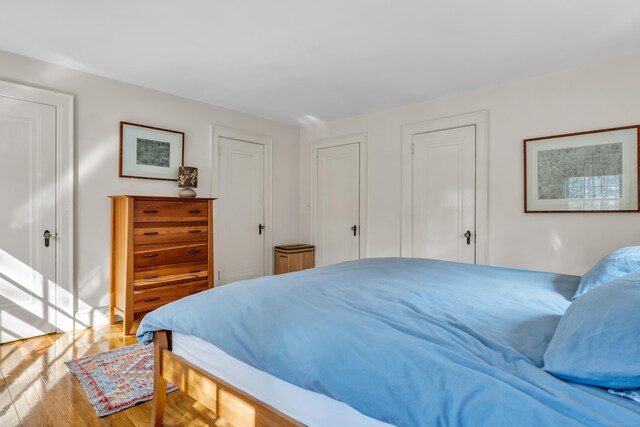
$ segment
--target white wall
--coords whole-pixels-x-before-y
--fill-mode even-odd
[[[401,128],[404,124],[487,109],[490,115],[489,134],[488,264],[568,273],[581,275],[598,259],[617,247],[640,244],[640,213],[612,214],[523,214],[523,139],[527,138],[620,126],[640,124],[640,54],[564,71],[521,80],[408,106],[307,127],[301,131],[300,169],[301,175],[301,236],[310,237],[309,210],[309,143],[316,139],[364,132],[368,133],[369,153],[369,168],[367,257],[399,256],[401,245]]]
[[[40,87],[75,95],[75,163],[76,167],[75,242],[77,317],[80,322],[97,324],[106,322],[105,312],[109,302],[109,274],[110,202],[107,196],[117,194],[158,195],[176,196],[177,190],[176,183],[149,180],[118,178],[119,121],[128,121],[185,131],[185,164],[199,167],[199,196],[209,196],[211,191],[210,125],[216,124],[268,135],[273,138],[273,244],[294,243],[298,240],[299,172],[299,128],[148,89],[0,51],[0,79]]]
[[[175,183],[118,178],[118,122],[123,120],[180,130],[186,132],[185,163],[201,168],[199,195],[210,195],[210,124],[217,124],[273,136],[273,243],[278,244],[309,240],[309,143],[314,139],[367,132],[369,147],[369,174],[367,256],[399,256],[401,227],[401,128],[404,124],[484,109],[490,110],[488,264],[582,274],[592,263],[617,246],[640,244],[640,214],[523,214],[522,209],[523,189],[522,138],[533,137],[640,123],[640,56],[633,56],[522,80],[422,103],[300,129],[295,127],[116,81],[0,51],[0,79],[70,93],[75,96],[75,144],[77,177],[76,206],[76,291],[78,318],[84,323],[102,323],[108,302],[109,250],[109,194],[176,195]]]

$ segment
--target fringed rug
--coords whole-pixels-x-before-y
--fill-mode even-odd
[[[152,399],[153,392],[153,345],[144,346],[137,344],[88,356],[65,362],[68,368],[79,381],[83,387],[89,400],[100,418]],[[178,388],[168,383],[167,391],[172,392]]]

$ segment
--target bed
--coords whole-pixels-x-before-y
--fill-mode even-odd
[[[167,379],[234,425],[271,426],[358,426],[489,425],[493,426],[588,425],[640,425],[640,405],[601,388],[564,381],[541,369],[544,352],[581,279],[576,276],[455,263],[424,259],[384,258],[355,261],[301,272],[246,281],[213,289],[172,303],[146,315],[137,332],[139,341],[155,345],[154,424],[161,425]]]

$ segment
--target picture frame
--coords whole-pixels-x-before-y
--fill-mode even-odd
[[[523,141],[524,153],[524,213],[573,213],[640,212],[640,125],[629,126],[526,139]]]
[[[184,132],[128,122],[120,121],[120,144],[119,177],[128,178],[148,179],[172,181],[178,181],[178,167],[184,166]]]

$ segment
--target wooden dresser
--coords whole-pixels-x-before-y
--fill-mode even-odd
[[[116,315],[122,316],[124,335],[130,334],[134,319],[141,318],[148,312],[175,300],[213,287],[213,199],[207,198],[194,198],[131,196],[109,196],[112,200],[112,209],[110,322],[114,324]]]

